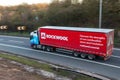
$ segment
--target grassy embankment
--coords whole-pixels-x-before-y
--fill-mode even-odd
[[[64,76],[70,78],[72,78],[74,80],[96,80],[98,79],[89,76],[78,73],[72,72],[67,70],[59,69],[54,69],[53,67],[46,63],[41,63],[35,60],[27,58],[14,55],[10,54],[4,54],[0,53],[0,57],[10,60],[15,61],[21,63],[25,65],[31,66],[35,68],[40,69],[54,73],[58,75]]]

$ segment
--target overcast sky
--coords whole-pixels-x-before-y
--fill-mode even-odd
[[[32,4],[37,3],[48,3],[52,0],[0,0],[0,5],[5,6],[9,6],[18,5],[24,3]]]

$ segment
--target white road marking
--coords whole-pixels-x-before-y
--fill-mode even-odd
[[[116,50],[120,51],[120,48],[114,48],[114,50]]]
[[[112,55],[111,57],[119,58],[120,60],[120,56],[116,56]]]
[[[5,39],[0,39],[0,41],[3,41]]]
[[[25,43],[23,41],[19,41],[13,40],[7,40],[13,43]]]
[[[120,66],[113,65],[99,62],[89,60],[78,58],[73,57],[65,55],[56,54],[48,52],[37,50],[32,49],[23,47],[16,46],[12,45],[4,44],[0,43],[1,46],[4,46],[16,48],[27,50],[29,50],[39,52],[43,52],[49,54],[60,56],[68,58],[72,58],[73,59],[87,62],[94,63],[101,65],[107,66],[120,69]]]

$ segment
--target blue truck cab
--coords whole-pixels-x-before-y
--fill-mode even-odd
[[[32,48],[36,48],[37,46],[38,44],[39,46],[39,42],[38,31],[36,30],[30,33],[30,44]]]

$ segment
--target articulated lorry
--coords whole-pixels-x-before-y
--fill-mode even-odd
[[[112,29],[105,29],[89,28],[72,27],[50,26],[44,26],[39,28],[38,29],[38,30],[31,32],[30,37],[30,43],[32,48],[35,48],[47,51],[55,51],[57,47],[58,48],[64,49],[72,51],[72,54],[75,56],[80,56],[82,58],[95,59],[97,57],[101,57],[105,60],[106,60],[112,55],[113,49],[114,34],[114,30]]]

